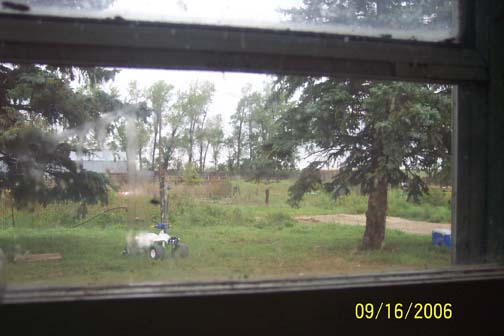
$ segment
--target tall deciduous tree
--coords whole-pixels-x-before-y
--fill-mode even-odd
[[[189,164],[192,164],[194,160],[194,148],[197,143],[199,144],[200,162],[202,158],[204,146],[201,142],[198,142],[198,134],[201,133],[204,127],[207,115],[209,105],[211,102],[215,89],[213,83],[208,82],[193,82],[186,91],[179,93],[175,108],[179,110],[185,117],[186,124],[184,132]]]
[[[235,166],[239,171],[242,167],[242,157],[244,148],[249,150],[248,160],[249,162],[254,155],[254,135],[253,131],[254,125],[254,121],[252,117],[253,111],[262,107],[261,94],[257,92],[252,92],[252,88],[250,84],[248,84],[242,88],[242,96],[239,101],[235,112],[231,117],[231,122],[233,129],[232,138],[232,142],[235,148],[234,150],[235,154]]]
[[[211,148],[212,152],[212,159],[214,166],[215,170],[217,170],[219,158],[221,152],[222,146],[225,144],[223,125],[222,115],[219,114],[209,119],[208,124],[207,122],[206,132],[208,144]]]
[[[275,144],[279,118],[287,111],[290,105],[282,94],[273,93],[270,86],[267,86],[263,92],[255,92],[250,95],[250,112],[248,118],[248,144],[251,149],[251,153],[247,163],[247,172],[248,177],[259,185],[259,183],[265,184],[265,204],[269,206],[269,201],[270,197],[269,188],[270,183],[278,181],[281,177],[286,177],[295,165],[295,151],[286,156],[282,155],[278,156],[279,151]]]
[[[183,144],[183,130],[186,118],[182,110],[178,109],[173,106],[171,106],[166,114],[166,123],[164,135],[160,139],[159,145],[160,151],[160,179],[161,213],[161,223],[167,223],[167,216],[168,200],[166,196],[166,179],[165,175],[169,166],[175,159],[175,151],[182,148]]]
[[[199,144],[200,149],[199,158],[199,167],[200,173],[204,172],[206,165],[207,156],[209,148],[212,147],[213,151],[214,165],[218,161],[218,157],[220,153],[220,149],[224,139],[223,140],[224,135],[222,122],[222,118],[221,114],[210,117],[205,123],[204,128],[198,131],[197,136],[197,140]]]
[[[168,84],[163,81],[157,81],[149,87],[146,93],[146,97],[150,108],[151,108],[155,118],[153,124],[154,131],[154,135],[152,151],[152,169],[154,172],[156,165],[156,150],[161,136],[162,124],[162,113],[164,112],[171,97],[171,91],[173,90],[173,86]]]

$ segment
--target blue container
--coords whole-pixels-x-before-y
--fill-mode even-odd
[[[154,228],[162,230],[167,230],[168,228],[168,224],[163,223],[159,223],[159,224],[154,225]]]
[[[443,246],[449,248],[451,247],[451,230],[449,229],[436,229],[432,231],[432,245],[437,246]]]

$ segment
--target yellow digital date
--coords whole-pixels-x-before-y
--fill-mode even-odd
[[[410,302],[405,304],[401,303],[392,303],[380,302],[379,304],[367,303],[357,303],[355,306],[355,319],[376,319],[381,318],[401,320],[410,318],[419,320],[426,319],[426,320],[435,319],[439,320],[441,319],[450,320],[453,316],[453,308],[451,303],[419,303]]]

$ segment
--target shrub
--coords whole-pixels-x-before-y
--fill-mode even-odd
[[[367,209],[367,196],[363,195],[353,192],[350,193],[350,194],[338,197],[336,201],[336,205],[343,208],[345,212],[356,214],[365,213]]]
[[[196,168],[194,164],[190,162],[184,166],[183,175],[184,183],[192,185],[201,183],[202,181]]]
[[[427,204],[433,206],[443,206],[448,207],[451,196],[451,193],[446,193],[441,190],[437,188],[430,188],[428,194],[426,194],[422,195],[421,200],[420,200],[422,204]]]

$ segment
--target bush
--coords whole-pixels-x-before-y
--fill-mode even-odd
[[[183,175],[184,183],[192,185],[201,183],[202,181],[196,168],[195,165],[189,162],[184,166]]]
[[[450,203],[451,193],[447,193],[437,188],[430,188],[428,194],[423,194],[420,200],[421,204],[427,204],[433,206],[443,206],[448,207]]]
[[[450,222],[451,218],[451,210],[445,207],[436,207],[430,210],[428,221],[431,222],[437,223],[444,222]]]
[[[389,191],[388,206],[388,215],[417,220],[420,220],[432,222],[449,222],[451,218],[451,211],[449,205],[449,198],[450,196],[437,189],[432,189],[429,194],[423,195],[420,199],[420,203],[417,204],[406,201],[407,197],[405,193],[399,190],[394,189]]]
[[[344,211],[349,213],[358,214],[365,213],[367,209],[367,203],[368,197],[365,195],[361,195],[357,193],[353,192],[350,194],[338,197],[336,201],[336,205],[340,207],[344,208]]]

